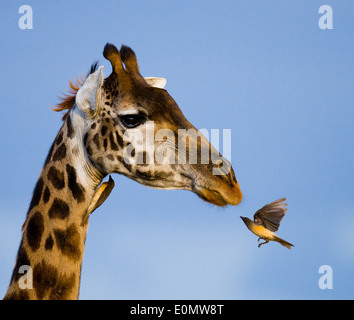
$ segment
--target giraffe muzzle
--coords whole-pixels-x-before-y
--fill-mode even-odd
[[[242,193],[239,185],[236,179],[233,169],[231,168],[229,173],[224,175],[218,176],[214,176],[214,180],[216,181],[215,185],[209,187],[205,187],[202,185],[195,185],[193,191],[202,199],[208,202],[218,206],[234,205],[238,205],[242,200]]]

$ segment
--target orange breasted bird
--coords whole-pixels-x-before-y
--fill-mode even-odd
[[[259,237],[258,242],[262,239],[266,241],[261,243],[258,246],[258,247],[269,242],[270,241],[274,241],[278,242],[289,249],[294,245],[284,240],[277,236],[274,232],[278,230],[281,221],[285,214],[288,209],[284,207],[288,204],[283,202],[287,201],[285,197],[280,199],[266,205],[257,211],[254,215],[254,220],[241,216],[241,218],[246,225],[249,230]]]

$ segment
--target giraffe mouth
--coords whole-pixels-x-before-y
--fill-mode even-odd
[[[220,195],[217,191],[206,189],[198,191],[195,192],[201,199],[205,201],[221,207],[228,205],[228,204]]]
[[[196,186],[193,191],[203,200],[205,201],[221,207],[228,205],[238,205],[242,200],[242,194],[240,189],[238,183],[233,182],[231,187],[229,186],[223,186],[219,188],[205,188]]]

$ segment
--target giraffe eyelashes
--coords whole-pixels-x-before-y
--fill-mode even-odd
[[[124,126],[128,128],[134,128],[142,124],[146,121],[146,117],[140,114],[126,114],[128,115],[124,115],[120,116],[120,119]]]

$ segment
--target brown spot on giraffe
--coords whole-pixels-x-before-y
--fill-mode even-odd
[[[74,198],[79,202],[83,202],[85,198],[84,194],[84,190],[82,185],[81,184],[77,182],[77,178],[76,171],[74,167],[68,164],[66,165],[66,169],[68,177],[68,186],[71,191]]]
[[[43,194],[43,200],[44,204],[48,203],[48,202],[50,199],[50,195],[51,195],[50,191],[48,187],[46,187]]]
[[[56,198],[55,198],[49,210],[48,209],[48,214],[49,218],[53,219],[58,218],[63,220],[69,217],[70,211],[69,205],[64,201],[60,199]]]
[[[66,146],[65,144],[61,144],[54,153],[53,157],[53,161],[59,161],[65,158],[66,156]]]
[[[52,250],[54,243],[54,241],[52,235],[49,235],[46,240],[45,245],[45,250]]]
[[[43,260],[39,263],[33,267],[33,277],[34,287],[37,297],[37,299],[42,300],[47,292],[53,290],[57,284],[58,274],[57,268],[53,266],[49,265],[49,261],[47,262]]]
[[[65,186],[64,173],[53,166],[51,166],[48,171],[48,180],[51,181],[51,182],[55,188],[59,190],[64,188]]]
[[[76,226],[72,224],[66,230],[54,229],[54,234],[56,242],[56,244],[60,250],[61,250],[64,255],[74,260],[75,260],[79,259],[81,255],[80,242],[81,241],[79,233]]]
[[[54,287],[51,291],[51,293],[49,297],[50,300],[67,300],[71,299],[72,295],[72,292],[77,282],[76,277],[77,279],[76,274],[72,273],[67,275],[64,274],[59,276],[55,286]]]
[[[39,249],[44,229],[44,221],[43,217],[41,213],[37,211],[33,214],[31,216],[29,220],[26,232],[27,241],[32,250],[35,251]]]
[[[73,128],[72,123],[70,118],[69,117],[66,121],[67,127],[67,137],[71,139],[72,138],[73,138],[75,132]]]

